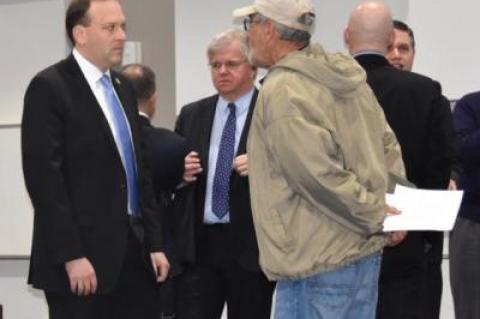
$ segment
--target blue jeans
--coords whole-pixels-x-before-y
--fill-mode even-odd
[[[375,253],[335,270],[321,273],[305,278],[297,280],[282,280],[277,282],[275,314],[275,319],[375,319],[378,293],[378,280],[381,262],[381,253]]]

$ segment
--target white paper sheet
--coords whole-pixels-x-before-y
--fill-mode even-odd
[[[432,190],[416,189],[397,185],[394,194],[387,194],[386,201],[388,205],[395,207],[401,211],[401,215],[387,216],[384,222],[384,231],[411,230],[423,230],[448,231],[453,228],[463,195],[463,191],[437,190]]]

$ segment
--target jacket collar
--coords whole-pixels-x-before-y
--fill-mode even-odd
[[[374,69],[383,67],[388,66],[390,65],[387,59],[383,56],[378,54],[366,53],[364,54],[359,54],[355,56],[355,58],[360,65],[366,69]]]

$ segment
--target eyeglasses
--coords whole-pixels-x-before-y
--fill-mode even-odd
[[[247,63],[246,59],[241,61],[228,61],[224,63],[216,62],[211,63],[210,66],[211,70],[217,72],[221,70],[223,66],[227,71],[233,71],[240,67],[243,64]]]
[[[251,26],[251,25],[253,22],[251,17],[248,17],[244,19],[243,23],[244,31],[246,31],[250,30]]]
[[[252,24],[254,24],[261,23],[265,21],[265,19],[261,19],[263,18],[257,14],[258,15],[251,15],[245,18],[243,22],[244,31],[249,31],[251,28]]]

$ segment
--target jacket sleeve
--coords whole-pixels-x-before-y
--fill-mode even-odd
[[[126,87],[123,88],[122,93],[126,100],[122,102],[134,116],[129,119],[133,138],[135,139],[134,144],[140,146],[140,152],[136,152],[138,173],[139,197],[141,212],[143,220],[141,224],[144,231],[144,244],[148,252],[159,252],[165,250],[164,236],[165,230],[165,208],[157,202],[153,183],[151,170],[146,160],[147,152],[147,147],[146,142],[141,130],[136,99],[129,81],[123,79],[122,83],[126,83]],[[135,222],[132,225],[134,230],[136,229]],[[137,235],[142,239],[142,235]]]
[[[46,254],[46,258],[53,264],[61,263],[81,257],[85,255],[83,249],[77,228],[73,218],[71,201],[67,192],[66,180],[63,171],[65,163],[64,153],[65,143],[65,102],[59,94],[61,90],[52,86],[52,80],[44,77],[37,76],[31,82],[25,95],[23,115],[21,129],[21,141],[23,169],[26,186],[31,199],[35,214],[35,238],[42,242],[37,243]]]
[[[454,119],[455,129],[458,146],[459,154],[462,161],[466,166],[477,165],[480,161],[480,124],[478,120],[478,108],[480,107],[480,103],[476,104],[470,99],[462,98],[457,104],[454,111]]]
[[[384,113],[379,105],[379,115],[382,119],[384,130],[383,139],[384,151],[387,169],[389,176],[388,184],[388,188],[387,192],[393,193],[397,184],[412,187],[416,187],[412,183],[407,180],[405,168],[402,157],[401,149],[395,134],[386,120]]]
[[[425,185],[419,185],[417,186],[431,189],[446,189],[449,181],[453,162],[454,162],[454,150],[451,138],[453,129],[452,117],[449,105],[445,101],[441,93],[440,85],[434,82],[434,98],[432,99],[427,131],[428,132],[427,153],[427,162],[425,166],[425,177],[424,179]]]
[[[272,156],[278,163],[290,187],[305,200],[312,205],[313,211],[325,213],[331,218],[358,233],[369,235],[381,231],[383,220],[385,216],[385,204],[384,199],[377,196],[360,183],[355,173],[345,168],[342,163],[342,151],[334,138],[330,129],[321,126],[294,112],[290,112],[270,123],[266,128],[266,135],[268,146],[273,152]],[[294,109],[300,104],[309,102],[301,99],[298,94],[294,99],[289,98],[287,93],[281,93],[275,95],[269,103],[273,107],[277,107],[281,104],[290,103],[286,108]]]

